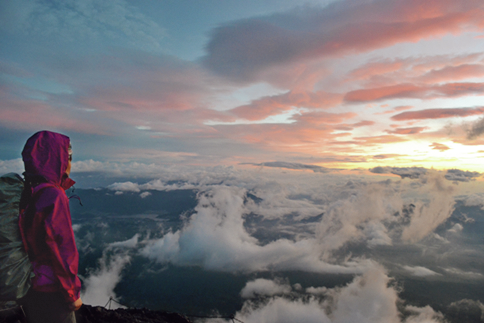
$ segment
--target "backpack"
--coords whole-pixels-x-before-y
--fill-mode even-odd
[[[13,173],[9,173],[0,177],[0,301],[13,301],[21,298],[25,296],[30,287],[30,281],[33,276],[31,263],[25,251],[20,233],[19,224],[19,207],[20,199],[24,186],[24,180],[17,174]]]

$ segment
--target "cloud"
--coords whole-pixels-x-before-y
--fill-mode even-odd
[[[384,61],[376,61],[370,62],[362,66],[355,69],[349,73],[348,78],[351,79],[367,79],[375,76],[376,75],[380,75],[394,72],[398,71],[402,69],[404,65],[404,61],[400,59],[398,60],[394,59],[389,61],[388,60]]]
[[[144,199],[145,198],[152,195],[152,193],[150,192],[144,192],[140,194],[140,197]]]
[[[359,242],[363,241],[370,246],[381,245],[379,244],[388,245],[392,243],[387,229],[381,222],[392,219],[393,214],[402,208],[403,202],[398,193],[388,188],[390,183],[371,183],[367,185],[359,185],[353,190],[351,195],[343,199],[332,202],[329,206],[317,228],[316,233],[319,245],[324,256],[328,258],[332,255],[332,253],[350,242]]]
[[[389,174],[389,173],[397,175],[403,178],[407,178],[416,179],[427,174],[428,170],[422,167],[406,167],[402,168],[396,167],[387,167],[378,166],[368,170],[372,173],[381,174]],[[468,171],[464,171],[457,169],[449,169],[444,176],[447,180],[451,181],[460,182],[467,182],[481,176],[481,173],[477,172]],[[439,148],[439,150],[447,150],[439,144],[434,143],[434,146]]]
[[[122,191],[122,192],[126,191],[131,192],[140,192],[140,190],[138,184],[130,182],[126,182],[122,183],[114,183],[108,186],[107,188],[111,190],[118,191]]]
[[[254,101],[247,105],[240,106],[229,111],[238,117],[253,121],[258,120],[262,120],[272,115],[277,115],[295,108],[308,108],[312,109],[321,108],[326,109],[336,106],[342,102],[342,97],[340,94],[330,93],[322,91],[315,92],[299,91],[300,92],[291,91],[286,93],[268,97],[264,97]],[[334,114],[326,114],[329,116]]]
[[[482,135],[483,132],[484,134],[484,118],[480,118],[480,119],[476,121],[472,124],[470,129],[467,130],[467,139],[469,140],[473,140]]]
[[[464,232],[471,232],[473,227],[459,216],[462,211],[478,217],[474,210],[458,210],[448,219],[455,196],[450,187],[456,186],[444,179],[445,171],[433,175],[431,170],[399,169],[403,174],[420,173],[414,181],[379,176],[357,175],[348,176],[341,174],[292,171],[271,167],[219,167],[190,169],[179,166],[167,167],[158,174],[159,179],[130,184],[126,187],[140,192],[147,190],[166,190],[189,187],[198,191],[198,204],[191,214],[186,214],[180,226],[171,230],[167,227],[153,234],[151,240],[138,241],[131,235],[111,252],[134,252],[123,247],[134,247],[140,256],[146,257],[157,263],[178,266],[194,266],[203,270],[248,273],[247,283],[241,293],[246,298],[243,309],[235,317],[245,322],[279,322],[291,319],[310,322],[352,322],[358,314],[361,322],[438,322],[439,315],[429,307],[411,307],[398,297],[401,287],[389,277],[396,273],[400,279],[417,279],[423,284],[430,279],[448,282],[463,279],[482,279],[481,270],[471,263],[476,259],[481,259],[482,251],[467,239],[448,230],[462,226]],[[364,273],[345,286],[330,288],[314,283],[309,288],[306,281],[268,279],[275,271],[278,276],[284,270],[323,273]],[[388,265],[388,274],[381,268],[375,268],[375,261]],[[301,283],[305,288],[296,288],[293,283]],[[418,230],[411,227],[424,227]]]
[[[457,268],[443,268],[448,274],[455,275],[465,279],[472,279],[470,280],[478,279],[482,279],[484,276],[483,274],[477,272],[467,271]]]
[[[422,178],[432,189],[429,202],[425,203],[417,202],[412,212],[411,219],[409,226],[404,228],[402,235],[402,239],[411,243],[421,240],[449,218],[454,210],[455,201],[453,197],[454,191],[454,187],[446,184],[441,174],[437,172],[432,171]]]
[[[334,265],[321,260],[314,239],[303,239],[295,242],[285,239],[278,239],[261,246],[259,241],[248,233],[244,226],[243,214],[245,213],[244,204],[245,190],[226,187],[219,187],[199,196],[199,203],[186,225],[180,230],[172,233],[168,233],[161,239],[152,241],[141,251],[142,255],[162,263],[172,263],[178,265],[196,265],[208,270],[252,272],[271,269],[276,270],[303,270],[313,272],[329,272],[346,273],[359,272],[369,264],[364,261],[360,262],[350,262],[340,265]]]
[[[272,296],[277,295],[286,294],[290,293],[292,289],[290,285],[281,281],[274,281],[261,278],[246,283],[245,287],[242,290],[240,294],[242,298],[253,298],[257,296]]]
[[[389,114],[395,112],[409,110],[413,108],[413,106],[398,106],[394,108],[393,109],[382,113],[383,114]]]
[[[463,64],[458,66],[447,66],[441,69],[437,70],[433,70],[425,74],[418,79],[428,83],[440,83],[450,81],[454,81],[471,78],[479,78],[484,76],[484,65],[480,64]]]
[[[431,276],[440,275],[440,274],[429,269],[424,267],[418,266],[413,267],[411,266],[403,266],[403,268],[409,272],[414,276],[420,277],[424,277]]]
[[[332,202],[329,206],[317,228],[316,234],[322,252],[325,257],[329,257],[336,251],[349,243],[365,243],[369,248],[381,245],[391,245],[395,243],[414,243],[423,239],[449,218],[454,209],[453,187],[444,183],[443,173],[429,172],[420,178],[423,185],[420,189],[421,197],[425,196],[426,201],[418,199],[412,201],[404,200],[400,191],[393,186],[391,182],[373,183],[362,185],[349,196],[343,199]]]
[[[138,243],[139,235],[140,234],[135,234],[132,238],[125,241],[114,242],[109,244],[108,247],[109,249],[116,248],[126,248],[131,249],[136,247]]]
[[[65,107],[59,107],[55,105],[48,105],[46,97],[42,100],[35,100],[28,96],[37,96],[37,91],[27,90],[25,94],[18,97],[14,97],[7,93],[2,100],[3,105],[0,111],[0,122],[2,126],[8,129],[21,129],[30,131],[33,129],[43,128],[52,129],[59,129],[59,131],[73,131],[81,133],[88,133],[102,135],[106,135],[106,126],[102,124],[101,120],[91,120],[89,115],[79,110],[66,109]],[[14,88],[12,92],[24,92]]]
[[[394,120],[402,121],[409,120],[435,119],[457,117],[464,117],[483,114],[484,110],[483,108],[451,108],[447,109],[429,109],[417,111],[405,112],[390,117]]]
[[[484,206],[484,196],[483,196],[479,194],[474,194],[470,195],[465,198],[465,202],[464,202],[466,206]]]
[[[90,274],[87,278],[83,279],[83,284],[85,288],[84,292],[82,292],[81,297],[84,303],[94,306],[105,306],[111,297],[116,299],[116,295],[113,290],[121,279],[121,273],[126,264],[129,263],[131,258],[127,255],[123,254],[115,254],[109,257],[108,253],[104,252],[103,257],[99,260],[100,268],[90,273]],[[113,303],[114,308],[120,307],[117,303]]]
[[[349,112],[345,113],[331,113],[319,111],[316,112],[302,113],[298,115],[293,115],[292,120],[296,121],[302,127],[320,127],[324,125],[331,124],[337,124],[336,129],[340,129],[342,126],[346,127],[347,130],[351,130],[356,127],[366,126],[374,124],[370,121],[363,121],[353,125],[342,125],[340,123],[347,120],[352,118],[357,117],[357,114]]]
[[[275,161],[277,162],[273,162],[253,163],[245,163],[245,165],[250,165],[268,167],[273,167],[290,169],[295,170],[312,170],[313,172],[326,173],[333,171],[333,170],[321,166],[313,165],[301,164],[297,163],[279,162]]]
[[[449,310],[449,315],[455,322],[474,321],[476,322],[484,320],[484,305],[479,300],[463,299],[462,300],[451,303],[448,308]]]
[[[345,55],[351,53],[359,53],[391,46],[399,43],[414,42],[424,39],[441,37],[450,33],[459,33],[471,30],[478,30],[482,23],[482,10],[481,3],[475,0],[464,3],[447,1],[426,3],[424,8],[415,1],[392,0],[364,2],[352,1],[340,1],[323,8],[312,7],[300,8],[287,12],[270,16],[242,20],[223,25],[214,29],[207,47],[207,55],[202,59],[205,65],[217,73],[235,79],[247,81],[255,79],[263,72],[275,67],[293,64],[298,61]]]
[[[399,181],[369,182],[330,173],[308,172],[291,172],[273,167],[256,168],[213,168],[188,171],[182,167],[158,172],[160,179],[144,183],[118,182],[109,186],[113,191],[124,190],[138,193],[150,190],[194,189],[198,191],[198,204],[181,229],[163,234],[163,238],[150,240],[143,249],[143,255],[160,263],[172,263],[178,265],[200,266],[205,269],[228,271],[252,271],[272,269],[298,269],[317,272],[357,272],[367,264],[355,259],[335,265],[330,259],[351,244],[373,249],[383,246],[399,246],[420,241],[431,234],[437,226],[446,221],[452,212],[454,203],[452,184],[445,180],[444,173],[434,173],[423,168],[393,169],[372,169],[373,172],[398,174],[403,177],[412,177],[420,181]],[[260,221],[272,221],[270,226],[261,231],[252,226],[252,216],[260,217]],[[298,169],[306,169],[303,165],[296,165]]]
[[[261,303],[246,301],[241,311],[237,312],[235,316],[243,322],[252,323],[278,322],[283,323],[295,322],[316,323],[358,322],[365,323],[384,323],[393,322],[398,323],[441,322],[443,316],[429,307],[405,306],[404,310],[409,314],[404,320],[396,305],[401,301],[396,290],[389,284],[391,280],[381,267],[375,266],[342,288],[325,289],[323,294],[313,293],[312,297],[306,298],[302,295],[291,294],[291,297],[275,296]],[[313,287],[312,291],[318,289]]]
[[[450,147],[446,146],[446,145],[435,142],[433,143],[429,146],[433,148],[432,149],[441,151],[442,152],[450,149]]]
[[[421,133],[424,129],[425,131],[426,127],[412,127],[410,128],[397,128],[393,130],[386,130],[387,133],[394,134],[416,134]]]
[[[397,175],[401,177],[402,178],[408,178],[415,179],[427,173],[427,169],[420,167],[406,167],[402,168],[396,167],[384,167],[379,166],[369,169],[370,172],[378,174],[389,174],[389,173]]]
[[[24,171],[24,166],[23,162],[21,158],[16,158],[18,159],[6,160],[0,160],[0,171],[3,175],[5,173],[14,172],[19,174]]]
[[[10,75],[4,81],[0,119],[4,127],[25,129],[39,127],[107,136],[125,134],[131,138],[140,133],[139,126],[145,132],[168,137],[175,135],[187,137],[194,132],[198,139],[202,133],[213,135],[213,129],[203,124],[206,120],[226,121],[235,121],[235,116],[214,110],[208,102],[214,102],[215,96],[227,91],[229,86],[219,81],[208,72],[193,62],[184,61],[173,56],[121,49],[114,52],[112,49],[100,54],[85,56],[56,54],[45,57],[40,54],[38,60],[42,62],[33,72],[35,76],[27,75],[18,76]],[[37,84],[52,83],[52,91]],[[60,87],[66,89],[59,92]]]
[[[354,137],[355,141],[349,143],[357,143],[361,145],[373,146],[376,145],[389,143],[393,143],[404,142],[409,140],[411,139],[405,138],[401,137],[403,136],[387,135],[382,135],[378,136],[357,137]]]
[[[423,84],[434,85],[437,83],[442,83],[463,80],[482,76],[482,56],[480,52],[474,54],[452,55],[445,54],[441,55],[423,56],[399,58],[372,58],[366,63],[349,72],[346,78],[346,82],[352,82],[360,80],[366,80],[365,85],[369,87],[378,85],[383,86],[401,84],[403,80],[407,81],[412,84]]]
[[[445,176],[446,179],[452,181],[467,182],[481,176],[481,173],[478,172],[464,171],[456,169],[450,169]]]
[[[448,232],[457,233],[461,232],[463,230],[463,226],[461,224],[457,223],[452,227],[452,228],[448,230]]]
[[[468,83],[449,83],[441,85],[434,85],[430,86],[426,85],[418,85],[410,83],[400,84],[368,89],[357,90],[349,92],[345,95],[344,100],[348,102],[364,102],[377,101],[387,99],[409,98],[422,99],[430,99],[442,97],[458,97],[470,95],[480,95],[484,94],[484,83]]]

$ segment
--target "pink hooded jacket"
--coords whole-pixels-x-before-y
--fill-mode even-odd
[[[25,248],[30,258],[35,276],[32,281],[32,288],[37,291],[44,292],[62,292],[66,302],[75,302],[80,296],[81,283],[77,276],[78,270],[79,256],[75,242],[70,213],[69,200],[64,191],[71,187],[75,182],[69,178],[66,172],[68,165],[69,152],[68,152],[70,140],[67,136],[47,131],[41,131],[29,138],[23,150],[22,155],[25,166],[25,176],[27,188],[29,180],[32,181],[32,196],[25,210],[21,210],[19,222],[20,229]]]

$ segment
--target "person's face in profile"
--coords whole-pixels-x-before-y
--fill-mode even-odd
[[[65,173],[69,176],[70,176],[71,168],[72,157],[72,153],[70,151],[69,155],[67,168]]]

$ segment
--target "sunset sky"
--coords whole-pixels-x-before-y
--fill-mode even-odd
[[[314,169],[368,169],[376,167],[416,167],[484,172],[484,31],[484,0],[242,0],[164,0],[110,1],[82,0],[2,0],[0,5],[0,162],[3,170],[18,162],[23,143],[34,132],[45,129],[61,132],[71,136],[78,168],[93,170],[107,163],[214,165],[267,165]]]

